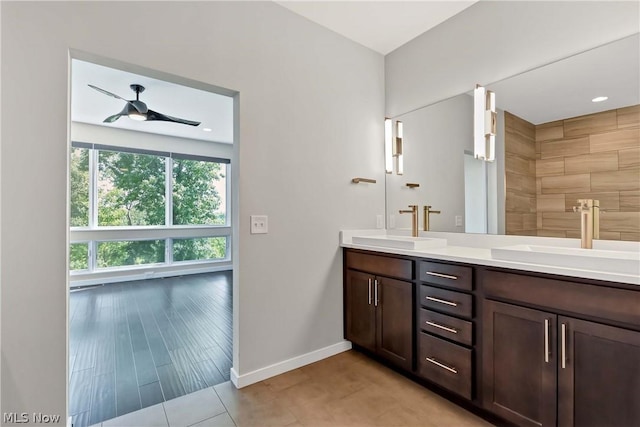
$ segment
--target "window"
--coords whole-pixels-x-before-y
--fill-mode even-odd
[[[173,159],[173,224],[178,225],[203,224],[216,224],[221,225],[226,223],[226,209],[224,201],[226,193],[226,178],[220,163],[183,159]]]
[[[88,243],[71,243],[70,246],[70,270],[88,270],[89,266],[89,260],[88,256],[89,252],[89,247]]]
[[[147,240],[143,241],[119,241],[97,242],[97,262],[98,268],[104,268],[126,266],[163,263],[165,260],[165,240]]]
[[[212,238],[173,239],[173,257],[175,262],[220,259],[225,259],[227,252],[227,237],[216,237]]]
[[[85,148],[72,148],[71,152],[70,167],[70,225],[73,227],[81,227],[89,225],[89,149]]]
[[[130,226],[165,225],[165,157],[154,155],[128,153],[100,150],[98,154],[98,226]]]
[[[229,160],[174,153],[155,152],[74,142],[71,152],[70,167],[70,223],[71,229],[70,268],[72,272],[92,272],[107,269],[135,268],[135,266],[228,260],[230,231],[227,198],[229,183],[227,179]]]

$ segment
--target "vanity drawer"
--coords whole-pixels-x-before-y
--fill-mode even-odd
[[[441,336],[468,346],[473,345],[473,326],[472,322],[460,319],[421,308],[419,316],[418,330],[422,330],[431,334]]]
[[[472,306],[472,295],[438,288],[429,286],[420,285],[420,303],[423,307],[465,318],[471,318],[473,313]]]
[[[413,280],[412,261],[403,259],[374,255],[351,251],[347,251],[346,256],[346,260],[347,268],[354,269],[384,276],[393,277],[410,280]]]
[[[472,350],[463,347],[432,336],[425,333],[420,333],[419,338],[418,357],[419,355],[418,372],[420,376],[431,381],[468,399],[472,399]]]
[[[461,266],[437,263],[435,262],[421,261],[419,265],[419,280],[447,287],[471,291],[472,289],[472,267]]]
[[[591,316],[632,325],[636,328],[640,328],[640,292],[636,290],[625,289],[561,280],[528,276],[524,274],[503,272],[488,270],[483,274],[482,284],[486,297],[494,298],[543,307],[550,309],[576,313],[580,315],[587,314]]]

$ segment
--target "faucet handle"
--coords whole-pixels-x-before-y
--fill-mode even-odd
[[[599,206],[598,202],[594,203],[595,202],[591,199],[578,199],[577,201],[578,205],[573,207],[573,211],[576,212],[582,212],[588,210],[593,207],[599,207]]]

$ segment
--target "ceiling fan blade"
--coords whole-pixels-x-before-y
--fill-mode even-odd
[[[104,94],[126,102],[134,107],[138,112],[142,114],[146,113],[146,109],[142,108],[140,104],[144,105],[145,108],[147,106],[143,103],[139,101],[133,101],[125,99],[115,94],[90,84],[87,85],[99,92]]]
[[[121,97],[120,96],[105,90],[93,85],[89,84],[88,85],[88,86],[106,95],[122,100],[127,101],[127,100]]]
[[[174,117],[163,114],[152,110],[148,110],[147,115],[147,121],[165,121],[178,123],[193,126],[198,126],[201,122],[192,121]]]
[[[104,123],[111,123],[119,119],[123,114],[119,113],[111,116],[110,116],[103,120]]]

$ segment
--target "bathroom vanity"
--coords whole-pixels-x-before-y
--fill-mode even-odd
[[[640,425],[640,308],[640,274],[621,274],[599,270],[597,261],[589,270],[493,259],[490,248],[478,247],[477,239],[507,241],[511,236],[467,236],[476,239],[475,247],[461,246],[463,236],[457,236],[456,246],[414,250],[354,244],[349,232],[343,232],[345,336],[358,349],[363,349],[433,388],[516,425],[525,426],[571,426],[575,425],[616,426]]]

